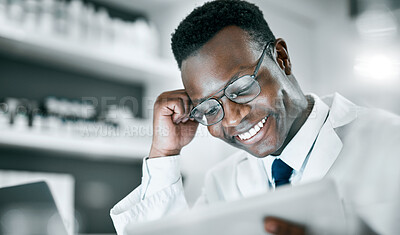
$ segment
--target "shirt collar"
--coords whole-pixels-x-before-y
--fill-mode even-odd
[[[279,158],[296,171],[300,170],[313,144],[317,137],[319,132],[323,125],[327,117],[329,111],[329,107],[317,96],[314,94],[310,94],[311,98],[315,101],[311,112],[307,119],[300,129],[292,139],[287,145],[279,156],[269,156],[263,159],[265,163],[269,163],[276,158]]]

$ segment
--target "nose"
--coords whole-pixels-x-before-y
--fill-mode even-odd
[[[232,101],[224,97],[221,101],[223,105],[224,113],[224,117],[222,121],[222,125],[225,127],[230,127],[237,126],[245,116],[249,114],[251,108],[249,105],[245,104],[239,104]]]

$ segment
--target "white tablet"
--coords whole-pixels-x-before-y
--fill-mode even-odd
[[[250,234],[253,235],[265,235],[263,220],[266,216],[273,216],[306,226],[308,234],[346,234],[346,222],[344,210],[335,185],[333,181],[329,180],[323,180],[314,183],[292,187],[283,187],[276,191],[232,202],[219,204],[200,208],[154,221],[137,224],[128,225],[126,229],[126,234],[131,235],[152,235],[156,234],[171,235],[219,235],[223,234],[236,235]]]

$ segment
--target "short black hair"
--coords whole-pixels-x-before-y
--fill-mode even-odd
[[[235,25],[246,31],[254,42],[258,43],[260,47],[264,47],[268,43],[276,40],[266,21],[261,10],[255,4],[240,0],[217,0],[208,2],[203,5],[194,9],[179,25],[172,35],[171,42],[171,47],[179,68],[181,68],[182,62],[197,51],[222,29],[228,26]]]

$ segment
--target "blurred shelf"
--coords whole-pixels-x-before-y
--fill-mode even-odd
[[[177,66],[171,61],[149,56],[144,57],[143,54],[112,53],[108,50],[99,50],[95,47],[86,47],[77,43],[73,44],[67,42],[63,39],[61,39],[28,33],[22,30],[9,27],[0,27],[0,52],[4,53],[9,56],[12,56],[46,64],[50,64],[56,67],[92,74],[101,79],[122,81],[133,83],[151,83],[166,82],[179,77],[179,72]]]
[[[135,0],[131,1],[121,0],[92,0],[92,1],[105,4],[114,6],[115,7],[124,9],[129,10],[135,12],[139,10],[139,11],[146,12],[154,11],[155,8],[161,9],[166,6],[170,6],[175,4],[175,5],[184,3],[188,0]],[[205,0],[203,0],[199,2],[205,2]]]
[[[127,160],[138,160],[147,155],[151,144],[151,136],[137,137],[118,137],[114,138],[108,137],[96,137],[64,136],[58,135],[54,133],[38,133],[31,130],[15,130],[10,128],[0,130],[0,145],[13,147],[51,151],[73,154],[82,157],[86,157],[98,159]]]

